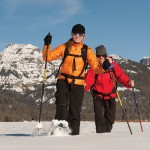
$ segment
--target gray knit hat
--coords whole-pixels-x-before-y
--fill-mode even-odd
[[[96,49],[96,53],[97,57],[99,55],[106,55],[107,57],[107,52],[105,47],[103,46],[105,45],[101,45],[95,48]]]

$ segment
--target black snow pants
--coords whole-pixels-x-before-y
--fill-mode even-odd
[[[115,99],[116,98],[112,98],[108,100],[105,100],[97,96],[96,95],[93,99],[94,109],[95,117],[96,133],[100,133],[111,132],[115,119],[116,104]]]
[[[80,116],[81,108],[83,100],[84,92],[84,86],[80,85],[75,85],[67,84],[69,83],[65,81],[67,80],[62,80],[58,79],[56,86],[57,89],[55,97],[56,97],[56,112],[55,119],[61,120],[65,120],[68,121],[69,127],[70,127],[72,132],[71,134],[74,135],[78,135],[80,131]]]

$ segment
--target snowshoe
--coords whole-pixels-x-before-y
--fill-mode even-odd
[[[71,131],[68,125],[68,122],[64,120],[58,120],[60,121],[56,120],[52,120],[52,122],[50,130],[49,135],[54,136],[66,136],[70,135]]]

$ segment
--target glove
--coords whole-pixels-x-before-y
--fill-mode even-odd
[[[46,45],[50,45],[52,40],[52,37],[49,32],[44,39],[44,44]]]
[[[111,64],[107,58],[103,63],[102,67],[103,67],[104,70],[108,70],[111,65]]]

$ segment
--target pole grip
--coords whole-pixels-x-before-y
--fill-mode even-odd
[[[46,69],[44,69],[44,74],[43,79],[45,82],[46,78]]]

